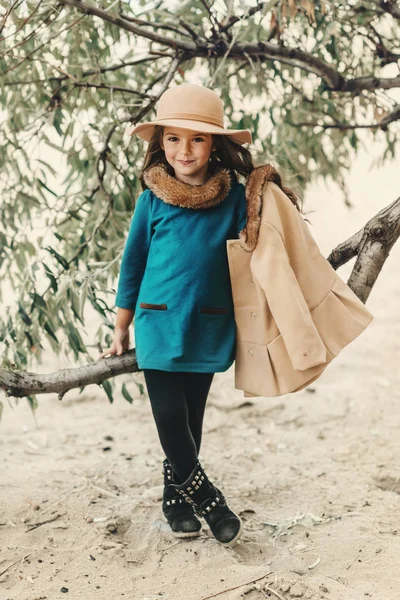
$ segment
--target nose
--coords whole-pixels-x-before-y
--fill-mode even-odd
[[[183,156],[188,156],[190,153],[190,141],[188,140],[182,140],[181,144],[180,145],[180,152],[182,155]]]

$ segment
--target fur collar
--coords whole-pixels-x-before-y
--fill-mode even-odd
[[[157,163],[144,172],[143,178],[146,184],[157,197],[167,203],[190,209],[205,209],[216,205],[222,201],[227,195],[231,187],[231,178],[229,173],[229,169],[221,169],[209,178],[204,184],[192,185],[181,181],[172,176],[168,173],[165,165],[161,163]]]
[[[146,184],[157,197],[167,203],[193,209],[204,209],[216,205],[224,199],[228,193],[232,185],[229,169],[222,169],[208,179],[203,185],[191,185],[178,180],[167,172],[165,165],[158,163],[144,172],[143,178]],[[256,246],[260,226],[264,185],[268,181],[272,181],[280,185],[279,175],[275,168],[268,163],[254,168],[248,177],[245,188],[247,220],[245,226],[239,233],[240,244],[245,251],[251,252]]]

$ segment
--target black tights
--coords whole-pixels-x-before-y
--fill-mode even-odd
[[[181,372],[170,372],[152,369],[143,369],[148,393],[161,445],[180,483],[185,481],[195,466],[201,445],[203,417],[208,393],[215,373]]]

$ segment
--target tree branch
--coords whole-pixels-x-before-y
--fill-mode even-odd
[[[257,57],[261,59],[277,60],[282,63],[297,67],[320,77],[331,91],[336,91],[357,93],[363,90],[390,89],[400,86],[400,78],[386,78],[366,77],[347,80],[336,70],[323,60],[309,53],[297,48],[289,48],[277,43],[267,42],[235,42],[229,49],[229,55],[230,59]],[[185,52],[185,59],[196,57],[216,58],[225,57],[227,46],[225,39],[214,32],[212,40],[199,41],[197,35],[196,43],[186,40],[177,41],[170,38],[153,33],[140,27],[137,27],[121,17],[113,16],[106,11],[85,3],[80,0],[60,0],[60,4],[71,6],[87,14],[91,14],[137,35],[181,51]],[[202,2],[212,16],[211,10],[207,3]]]
[[[335,248],[330,254],[327,259],[335,270],[355,256],[358,256],[347,284],[360,299],[365,303],[388,255],[392,247],[400,235],[400,197],[368,221],[366,225],[350,238]],[[61,370],[48,374],[39,374],[23,371],[15,371],[0,368],[0,388],[5,391],[6,396],[22,397],[42,393],[57,393],[60,401],[67,391],[93,384],[99,385],[105,380],[120,375],[139,371],[136,359],[136,350],[132,349],[125,352],[120,356],[115,355],[108,358],[103,358],[82,367]]]
[[[357,259],[347,283],[358,297],[365,303],[392,247],[400,235],[400,197],[390,205],[384,208],[376,215],[360,230],[350,238],[335,248],[330,254],[327,259],[335,269],[357,255]]]
[[[400,9],[397,3],[396,3],[392,0],[380,0],[377,4],[383,11],[388,13],[392,15],[395,19],[400,19]]]
[[[297,127],[307,126],[308,127],[320,127],[323,129],[327,129],[334,128],[342,130],[360,129],[364,128],[369,129],[373,129],[380,128],[384,131],[386,131],[389,124],[400,119],[400,105],[396,105],[394,110],[384,117],[377,123],[363,124],[354,124],[354,125],[343,123],[333,123],[329,124],[325,123],[311,122],[303,121],[305,122],[294,122],[290,121],[290,125]]]
[[[161,36],[150,31],[145,30],[130,23],[123,18],[109,14],[107,11],[100,9],[93,5],[90,5],[80,0],[60,0],[59,4],[73,7],[87,15],[90,14],[96,16],[102,20],[107,21],[132,33],[159,43],[170,47],[176,50],[177,49],[188,51],[196,51],[196,45],[192,42],[182,40],[176,41],[170,38]]]
[[[104,381],[110,378],[127,373],[137,372],[138,368],[136,360],[136,349],[131,349],[119,356],[115,356],[100,359],[93,363],[77,368],[63,369],[47,374],[37,374],[25,371],[14,371],[0,368],[0,386],[5,392],[6,396],[22,397],[42,393],[57,393],[60,401],[69,389],[84,387],[90,384],[95,384],[99,385]]]

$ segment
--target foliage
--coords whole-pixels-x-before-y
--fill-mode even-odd
[[[0,150],[1,179],[0,274],[5,305],[4,290],[11,289],[16,300],[4,307],[0,320],[0,342],[3,366],[26,367],[32,357],[41,360],[45,338],[57,354],[61,351],[86,360],[90,357],[81,335],[85,327],[85,306],[90,305],[102,317],[96,341],[108,347],[112,339],[115,287],[123,245],[140,186],[137,176],[143,155],[143,141],[123,135],[128,123],[153,118],[157,98],[166,87],[186,81],[200,82],[219,91],[226,107],[226,126],[251,129],[255,140],[252,150],[257,161],[275,161],[288,184],[300,192],[316,177],[330,178],[344,188],[345,173],[360,146],[359,128],[366,128],[372,137],[387,141],[382,161],[395,157],[396,105],[389,91],[399,85],[395,42],[399,39],[398,13],[393,2],[378,3],[373,0],[327,3],[319,0],[217,1],[152,2],[103,0],[87,4],[77,0],[1,3],[3,17],[0,59],[0,101],[3,108]],[[112,386],[106,381],[101,385],[112,401]],[[123,397],[132,400],[125,386]]]

